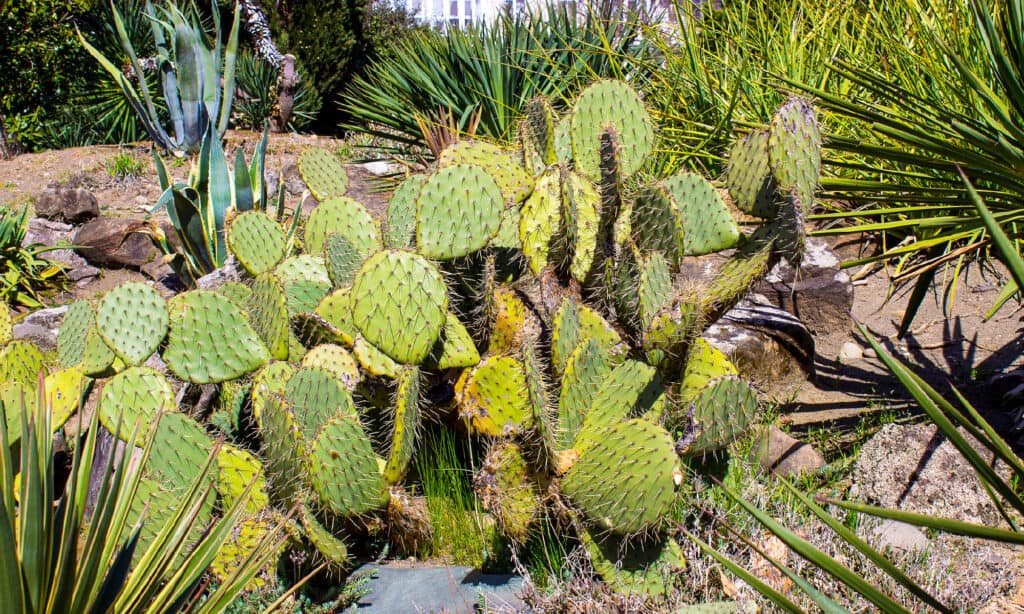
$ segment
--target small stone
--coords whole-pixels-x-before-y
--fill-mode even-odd
[[[754,455],[762,468],[775,474],[788,479],[815,472],[824,467],[826,462],[822,454],[812,446],[804,443],[790,436],[777,427],[772,425],[754,448]]]
[[[368,162],[357,166],[365,172],[375,176],[382,176],[395,174],[402,171],[402,167],[394,163],[382,160],[378,161]]]
[[[920,551],[928,547],[929,541],[926,535],[918,528],[909,524],[893,520],[887,520],[874,530],[875,536],[878,540],[877,549],[891,548],[905,552]]]
[[[23,323],[30,324],[56,330],[59,328],[69,307],[65,305],[62,306],[38,310],[30,314],[23,319]]]
[[[87,281],[99,276],[100,272],[100,269],[89,265],[82,265],[71,270],[67,273],[67,277],[74,282],[78,282]]]
[[[863,350],[863,357],[873,359],[877,357],[876,351],[872,348],[867,348]]]
[[[13,326],[13,337],[16,339],[26,340],[31,342],[41,350],[47,352],[55,350],[57,340],[55,332],[46,327],[22,322]]]
[[[129,268],[138,269],[162,255],[145,231],[150,227],[145,220],[129,218],[103,217],[87,223],[78,231],[73,241],[79,254],[95,266],[113,268]]]
[[[223,266],[208,274],[200,278],[196,282],[196,289],[213,290],[229,282],[239,282],[242,278],[242,271],[237,261],[233,256],[229,256],[226,260]]]
[[[862,359],[864,355],[863,348],[855,342],[847,341],[841,347],[838,357],[840,361],[850,361]]]

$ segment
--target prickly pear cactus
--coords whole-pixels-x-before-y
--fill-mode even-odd
[[[241,265],[253,276],[269,271],[287,256],[287,237],[285,231],[270,216],[258,211],[248,211],[240,214],[232,220],[228,227],[227,236],[228,247]]]
[[[140,364],[153,354],[167,333],[169,319],[165,300],[150,286],[140,283],[126,283],[105,294],[98,305],[96,320],[97,330],[103,339],[126,364],[133,365]]]
[[[340,159],[333,153],[323,149],[312,148],[306,150],[300,155],[297,163],[300,175],[314,197],[321,203],[331,198],[345,194],[348,186],[348,178]]]
[[[504,198],[500,187],[496,181],[483,167],[471,164],[457,164],[442,168],[430,176],[420,190],[417,203],[416,244],[419,253],[429,258],[447,260],[467,255],[484,247],[498,232],[501,224]]]
[[[614,134],[616,143],[616,155],[621,172],[627,176],[636,173],[653,148],[655,136],[652,121],[640,97],[627,85],[618,81],[598,81],[585,89],[577,99],[572,111],[570,128],[573,157],[579,170],[592,180],[598,182],[601,178],[601,138],[608,130]]]

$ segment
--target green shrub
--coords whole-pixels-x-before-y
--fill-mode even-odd
[[[39,244],[23,245],[26,236],[29,207],[25,206],[20,213],[9,209],[0,209],[0,296],[6,303],[32,308],[41,308],[44,294],[62,288],[66,280],[63,266],[45,259],[42,254],[53,249]]]

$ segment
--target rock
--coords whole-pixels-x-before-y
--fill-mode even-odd
[[[63,244],[71,245],[74,226],[41,218],[35,218],[29,221],[24,244],[40,244],[48,246],[57,246]],[[71,248],[48,251],[43,255],[46,259],[66,265],[67,276],[72,281],[81,284],[86,283],[99,275],[99,269],[91,266]]]
[[[225,284],[225,283],[242,281],[243,271],[234,256],[228,256],[225,262],[224,266],[200,278],[196,282],[196,289],[213,290]]]
[[[81,187],[72,189],[64,188],[48,188],[38,195],[35,202],[35,211],[37,216],[50,220],[72,224],[81,224],[99,216],[99,207],[95,196],[87,190]]]
[[[21,322],[43,327],[54,330],[58,330],[69,307],[67,305],[37,310],[26,316]]]
[[[762,468],[782,477],[789,479],[814,472],[825,466],[826,462],[822,454],[812,446],[804,443],[790,436],[772,424],[754,449],[755,459]]]
[[[702,336],[714,346],[730,357],[744,375],[760,389],[776,397],[786,396],[791,390],[814,376],[814,339],[800,321],[789,313],[769,304],[759,304],[745,299],[704,332]]]
[[[843,343],[838,355],[839,360],[845,362],[863,359],[864,354],[862,347],[854,341],[848,341]]]
[[[906,425],[888,424],[863,445],[854,468],[851,496],[888,508],[946,517],[966,522],[996,526],[1004,526],[1002,519],[970,465],[953,445],[931,424]],[[1008,474],[1006,466],[1000,463],[995,468],[1002,474]],[[981,450],[981,445],[974,442],[975,447]]]
[[[394,612],[447,612],[453,614],[473,614],[478,604],[485,603],[484,611],[497,613],[523,611],[526,605],[518,596],[522,589],[522,578],[506,574],[486,574],[466,566],[434,566],[400,567],[396,565],[369,564],[359,568],[352,575],[365,574],[372,577],[367,585],[369,592],[359,600],[353,611],[386,614]]]
[[[67,273],[68,278],[79,286],[81,286],[99,276],[101,270],[87,264],[73,269]]]
[[[769,271],[765,279],[755,284],[752,290],[764,296],[773,304],[799,317],[813,334],[820,335],[849,330],[852,324],[853,287],[849,274],[839,269],[840,261],[825,241],[819,238],[807,238],[804,258],[798,272],[786,261],[781,261]]]
[[[905,552],[920,551],[926,549],[929,545],[929,541],[926,535],[918,528],[909,524],[893,520],[886,520],[873,531],[877,541],[876,548],[882,550],[889,548]]]
[[[393,175],[402,172],[403,167],[395,163],[382,160],[355,165],[357,168],[371,175],[380,176]]]
[[[300,175],[296,162],[289,162],[283,168],[281,174],[281,181],[287,194],[294,196],[300,195],[306,190],[306,186]]]
[[[877,357],[876,351],[872,348],[865,348],[863,351],[863,357],[869,359],[873,359]]]
[[[162,254],[145,231],[150,225],[144,220],[133,218],[101,217],[85,224],[73,238],[78,252],[92,265],[109,268],[126,268],[139,269],[144,265],[160,258]]]
[[[56,332],[49,329],[43,326],[23,322],[13,326],[13,337],[31,342],[44,352],[52,351],[56,349]]]

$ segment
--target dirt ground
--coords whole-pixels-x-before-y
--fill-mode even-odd
[[[1023,365],[1021,314],[1011,302],[992,320],[981,319],[998,295],[1005,273],[997,268],[983,276],[977,267],[959,281],[954,300],[945,302],[941,277],[921,308],[906,338],[895,337],[910,291],[909,287],[890,293],[888,270],[880,269],[855,281],[853,319],[865,325],[884,345],[919,369],[926,379],[944,390],[953,384],[984,407],[994,405],[985,395],[987,382],[994,375]],[[29,205],[44,188],[59,185],[83,186],[97,196],[103,215],[146,216],[160,194],[149,146],[96,146],[23,155],[0,161],[0,207]],[[867,342],[852,330],[837,330],[816,339],[816,380],[803,385],[784,405],[785,420],[796,426],[847,419],[860,413],[901,406],[903,396],[878,359],[869,352],[862,358],[842,361],[838,355],[844,343],[854,341],[866,349]],[[272,135],[267,150],[266,170],[288,180],[295,172],[294,162],[302,149],[312,146],[341,150],[345,143],[332,138],[298,135]],[[357,166],[349,166],[350,192],[380,218],[387,203],[380,181]],[[129,271],[105,271],[100,279],[59,299],[91,298],[124,281],[143,278],[140,273]],[[127,153],[141,162],[142,171],[136,178],[114,179],[108,169],[118,153]],[[249,160],[261,136],[252,132],[229,131],[226,151],[232,159],[236,148],[242,146]],[[855,258],[871,246],[860,236],[829,241],[843,260]],[[170,161],[168,167],[175,179],[184,180],[190,168],[186,161]],[[288,193],[286,205],[289,209],[302,205],[300,193]]]

